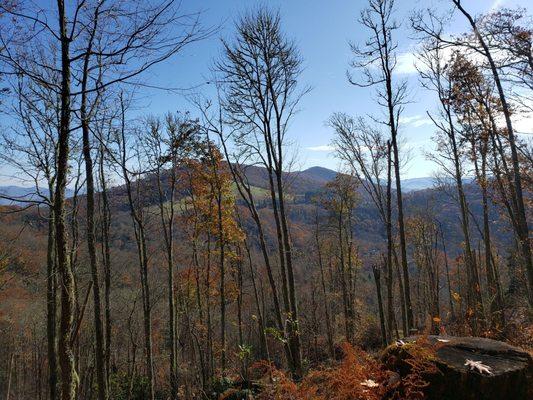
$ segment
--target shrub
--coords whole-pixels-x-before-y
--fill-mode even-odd
[[[148,398],[148,379],[143,376],[139,376],[135,375],[131,381],[129,375],[123,372],[118,372],[110,375],[109,398],[115,400],[124,400],[128,399],[135,400],[142,400]],[[130,383],[131,385],[131,395],[129,398],[128,394],[130,390]]]

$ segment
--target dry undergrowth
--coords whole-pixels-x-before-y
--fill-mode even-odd
[[[401,350],[402,358],[395,361],[406,372],[402,380],[396,372],[386,369],[387,363],[381,363],[359,348],[355,348],[346,343],[342,345],[344,356],[341,362],[334,366],[311,370],[300,383],[294,382],[285,373],[266,362],[255,363],[251,368],[251,375],[255,375],[262,384],[262,391],[252,398],[260,400],[354,400],[411,399],[416,400],[424,398],[424,390],[428,385],[427,376],[439,372],[434,363],[435,345],[430,343],[427,338],[422,337],[415,343],[405,344]]]
[[[418,400],[425,398],[424,390],[429,386],[429,382],[428,377],[440,373],[435,363],[436,350],[443,344],[436,344],[430,342],[426,334],[417,338],[416,342],[408,343],[402,346],[396,353],[398,355],[396,361],[398,369],[403,370],[403,377],[396,389],[395,398],[402,399]]]

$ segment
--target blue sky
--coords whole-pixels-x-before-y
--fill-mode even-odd
[[[290,138],[297,147],[297,169],[318,165],[339,170],[340,164],[335,158],[330,145],[334,132],[324,123],[333,112],[341,111],[353,115],[378,114],[382,111],[374,104],[372,90],[354,87],[348,83],[345,75],[351,58],[348,42],[364,41],[368,34],[357,22],[357,16],[367,2],[363,0],[284,0],[270,0],[266,4],[279,9],[286,34],[295,40],[303,56],[305,69],[301,78],[301,84],[312,86],[312,91],[306,95],[301,104],[301,111],[295,116],[290,128]],[[420,88],[414,66],[416,45],[408,26],[408,16],[414,8],[433,6],[441,8],[447,5],[448,1],[425,0],[396,0],[397,18],[404,25],[398,33],[399,53],[398,78],[408,79],[412,103],[407,106],[402,119],[401,132],[407,147],[411,148],[411,160],[404,170],[404,178],[431,176],[434,164],[426,160],[423,153],[434,148],[431,139],[434,129],[426,115],[426,111],[435,108],[433,96]],[[185,1],[182,6],[188,10],[204,9],[204,23],[208,25],[223,24],[218,36],[192,46],[178,57],[153,71],[149,79],[153,83],[167,87],[185,87],[201,84],[209,74],[210,61],[220,52],[220,37],[231,37],[233,22],[238,15],[257,4],[265,4],[265,1],[245,0],[205,0]],[[155,113],[171,110],[192,110],[184,98],[155,91],[150,93],[148,109]],[[508,7],[521,6],[533,10],[533,0],[520,1],[508,0],[464,0],[465,7],[475,14],[502,6]],[[462,18],[450,22],[450,32],[461,32],[467,28]]]
[[[294,168],[301,169],[317,165],[333,169],[341,168],[330,146],[333,135],[332,129],[326,126],[326,122],[332,113],[342,111],[354,116],[369,114],[380,115],[381,110],[374,102],[372,89],[357,88],[347,83],[346,74],[351,58],[348,42],[364,41],[368,34],[357,22],[358,13],[367,4],[366,0],[192,0],[182,0],[183,10],[189,12],[203,10],[202,21],[205,26],[221,26],[220,31],[215,36],[190,46],[177,56],[150,71],[142,77],[146,83],[167,88],[184,88],[202,85],[209,78],[209,68],[213,60],[220,52],[220,37],[231,38],[234,20],[242,13],[257,5],[267,5],[280,10],[284,32],[297,43],[304,61],[304,71],[301,77],[301,84],[312,86],[312,91],[303,98],[300,111],[294,118],[289,131],[290,140],[294,143],[297,160]],[[413,40],[408,25],[408,16],[416,8],[436,7],[441,9],[450,5],[451,0],[396,0],[397,18],[403,25],[396,38],[399,44],[398,78],[408,79],[411,102],[405,109],[400,130],[407,147],[411,149],[411,160],[403,172],[403,178],[432,176],[435,165],[425,159],[424,152],[433,149],[431,138],[435,130],[426,115],[426,110],[436,109],[433,95],[420,88],[414,65],[417,43]],[[184,96],[155,89],[142,89],[138,93],[139,112],[159,115],[171,111],[190,111],[194,114],[194,109]],[[499,7],[514,7],[519,5],[533,11],[533,0],[463,0],[466,8],[475,14]],[[463,32],[467,27],[462,18],[450,22],[449,32],[454,33]],[[0,184],[17,184],[9,174],[0,167]],[[53,1],[39,0],[39,4],[53,6]],[[529,128],[532,119],[520,123]]]

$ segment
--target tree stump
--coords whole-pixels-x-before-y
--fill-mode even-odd
[[[440,373],[426,377],[430,385],[424,390],[428,399],[451,400],[500,400],[504,399],[521,400],[533,399],[533,359],[529,353],[521,349],[499,341],[484,338],[472,337],[428,336],[429,344],[434,345],[435,351],[432,360],[436,365]],[[383,352],[382,359],[391,370],[395,370],[402,377],[409,373],[407,363],[402,363],[402,358],[408,357],[409,346],[416,346],[417,336],[404,339],[405,344],[391,345]],[[476,363],[482,368],[475,368]],[[482,366],[487,366],[489,372]],[[467,360],[473,361],[467,364]]]

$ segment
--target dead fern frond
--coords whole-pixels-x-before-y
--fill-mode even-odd
[[[344,357],[341,363],[335,367],[310,372],[301,384],[299,390],[301,399],[310,400],[350,400],[354,399],[369,400],[377,400],[382,398],[385,392],[385,388],[383,384],[387,375],[379,363],[359,348],[354,348],[346,342],[342,347],[344,353]]]
[[[396,389],[396,398],[415,400],[420,400],[425,398],[425,390],[430,384],[429,378],[433,375],[441,373],[440,372],[435,362],[436,358],[436,351],[446,343],[432,342],[429,338],[427,334],[425,334],[416,338],[416,341],[409,342],[397,349],[395,360],[396,368],[401,371],[403,378]]]

